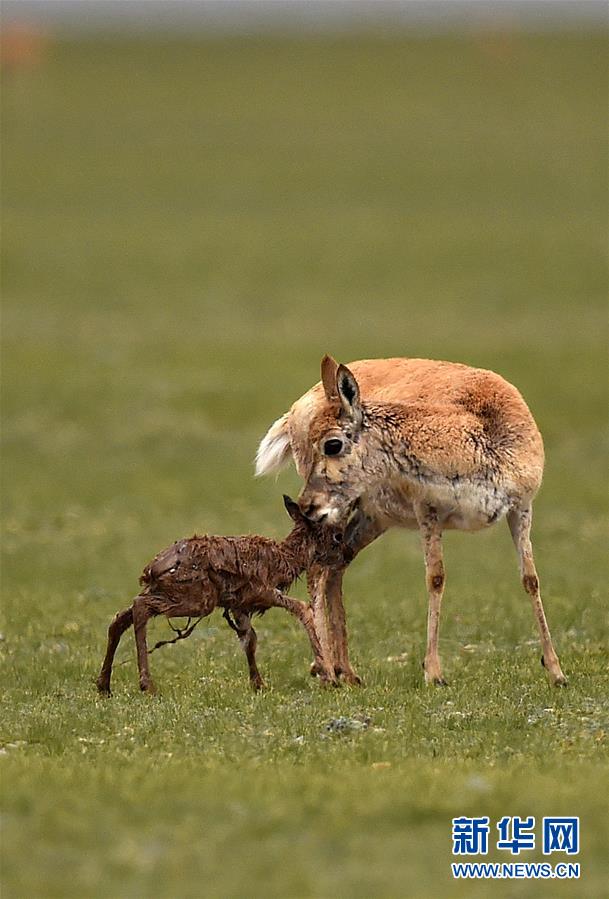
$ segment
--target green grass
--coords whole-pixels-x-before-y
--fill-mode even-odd
[[[52,898],[347,897],[607,896],[609,676],[606,589],[606,345],[604,36],[472,38],[55,44],[42,68],[13,73],[4,84],[4,527],[2,679],[3,896]],[[251,459],[266,427],[316,378],[324,351],[343,359],[397,355],[446,358],[497,369],[522,389],[543,429],[548,457],[545,485],[536,505],[534,538],[548,615],[570,687],[552,692],[540,667],[533,619],[505,525],[476,536],[446,535],[447,586],[441,644],[449,688],[426,690],[420,677],[427,605],[417,535],[392,531],[355,561],[346,579],[352,655],[366,687],[323,691],[309,677],[307,640],[288,616],[274,611],[260,621],[260,663],[271,689],[251,696],[239,646],[218,615],[206,621],[189,641],[154,654],[151,666],[161,692],[154,700],[139,696],[131,634],[120,650],[113,700],[97,701],[94,686],[109,618],[134,595],[141,567],[159,548],[192,531],[286,533],[280,492],[300,489],[293,471],[273,480],[253,481]],[[451,817],[461,815],[581,815],[580,883],[454,883],[449,876]],[[333,734],[326,724],[338,716],[371,718],[369,728]]]

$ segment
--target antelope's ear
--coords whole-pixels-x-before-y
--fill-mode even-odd
[[[346,366],[342,364],[338,366],[336,378],[338,393],[342,408],[344,412],[351,420],[356,428],[360,428],[362,421],[362,407],[361,407],[359,386],[353,374]]]
[[[326,354],[321,361],[321,378],[325,394],[328,401],[336,401],[338,398],[337,383],[337,373],[339,366],[334,358]]]
[[[289,515],[294,522],[301,520],[303,516],[297,503],[288,496],[283,494],[283,499],[285,507]]]

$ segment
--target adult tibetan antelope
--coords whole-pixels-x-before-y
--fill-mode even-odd
[[[440,610],[445,581],[442,553],[442,532],[449,527],[472,532],[490,526],[506,516],[518,555],[523,586],[530,596],[541,639],[543,663],[554,686],[566,684],[545,617],[531,543],[532,502],[541,483],[544,461],[543,443],[533,417],[518,390],[495,373],[449,362],[402,358],[358,361],[346,366],[325,355],[321,364],[321,380],[272,425],[258,448],[256,474],[278,471],[292,456],[305,485],[300,496],[300,506],[309,518],[335,523],[349,518],[348,537],[354,555],[390,527],[418,528],[422,539],[429,601],[426,651],[423,665],[426,683],[445,684],[438,649]],[[310,590],[317,631],[324,649],[339,675],[349,682],[360,681],[349,663],[342,586],[343,568],[312,571]]]

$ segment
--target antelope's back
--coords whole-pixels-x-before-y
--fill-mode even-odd
[[[358,382],[363,403],[383,403],[422,407],[427,406],[438,416],[454,419],[455,415],[476,416],[525,489],[533,494],[541,483],[544,461],[543,441],[531,412],[518,390],[501,376],[489,370],[475,368],[459,363],[422,359],[393,358],[356,361],[347,365]],[[286,436],[299,474],[305,478],[309,455],[309,436],[312,422],[330,408],[320,381],[294,403],[285,419]]]

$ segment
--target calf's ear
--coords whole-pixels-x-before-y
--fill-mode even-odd
[[[299,520],[303,517],[298,504],[294,501],[287,495],[283,495],[283,499],[285,507],[289,515],[295,522]]]
[[[321,361],[321,378],[325,394],[328,401],[336,401],[338,398],[337,383],[337,373],[339,366],[334,358],[326,354]]]
[[[361,426],[363,417],[360,396],[360,392],[358,383],[351,371],[346,366],[342,364],[338,366],[336,377],[337,388],[340,401],[343,411],[350,419],[356,429]]]

